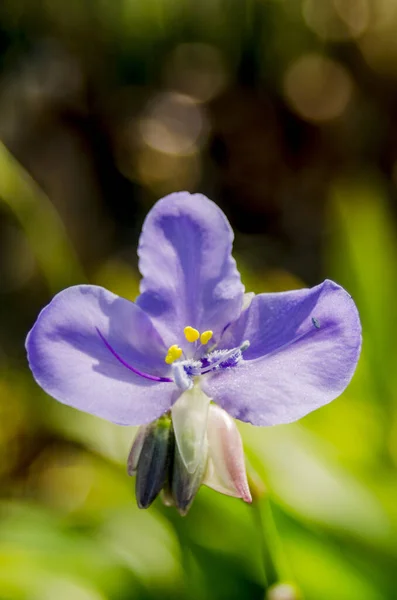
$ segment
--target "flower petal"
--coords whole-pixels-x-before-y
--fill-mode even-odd
[[[169,368],[164,362],[166,347],[147,315],[136,305],[100,287],[84,285],[69,288],[56,295],[49,305],[42,310],[26,341],[29,363],[36,381],[47,393],[63,403],[122,425],[139,425],[152,421],[169,409],[180,393],[173,383],[149,380],[134,373],[117,358],[137,369],[159,379],[166,375]]]
[[[209,375],[202,382],[202,389],[235,418],[261,426],[289,423],[326,404],[341,394],[352,378],[361,349],[361,326],[356,306],[348,293],[334,282],[328,280],[314,288],[275,294],[262,294],[255,297],[249,307],[225,333],[222,343],[225,347],[237,346],[247,339],[251,345],[243,354],[244,360],[236,367]]]
[[[169,195],[158,202],[149,213],[144,223],[140,240],[138,253],[140,258],[139,267],[142,274],[141,293],[137,302],[150,316],[166,342],[170,345],[176,342],[185,344],[183,332],[185,327],[189,326],[200,331],[212,330],[215,337],[221,333],[226,325],[238,317],[241,310],[244,289],[234,260],[231,255],[233,233],[223,212],[203,195],[183,192]]]

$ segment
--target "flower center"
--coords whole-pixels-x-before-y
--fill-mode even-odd
[[[249,341],[245,341],[241,346],[227,350],[215,350],[213,347],[211,352],[205,352],[204,346],[209,342],[213,335],[212,331],[208,330],[201,333],[196,329],[190,326],[184,328],[185,339],[193,345],[193,358],[187,358],[184,356],[182,360],[178,360],[183,356],[183,350],[176,344],[172,345],[168,350],[165,359],[166,363],[172,365],[172,370],[173,380],[179,388],[185,391],[193,387],[193,378],[217,370],[221,370],[236,366],[242,358],[242,354],[250,345]]]
[[[189,390],[193,387],[193,378],[213,371],[226,369],[237,365],[242,358],[242,353],[249,347],[250,343],[247,339],[241,346],[227,350],[216,350],[214,345],[210,350],[206,352],[204,347],[209,342],[213,335],[213,331],[207,330],[200,334],[196,329],[189,326],[184,329],[185,338],[192,344],[192,358],[187,358],[180,347],[176,344],[170,346],[165,357],[165,362],[171,366],[172,372],[172,378],[154,375],[143,372],[125,361],[111,345],[99,329],[96,326],[96,331],[103,343],[112,355],[125,367],[142,378],[156,382],[165,382],[170,383],[174,382],[178,387],[184,391]],[[178,360],[183,357],[183,360]]]
[[[213,335],[213,333],[211,330],[207,330],[201,333],[196,329],[190,326],[184,327],[184,334],[187,341],[194,345],[194,349],[195,353],[200,350],[201,346],[205,345],[209,342]],[[173,344],[168,350],[165,359],[166,364],[170,364],[182,357],[183,351],[177,344]],[[197,343],[200,338],[200,342],[198,345]]]

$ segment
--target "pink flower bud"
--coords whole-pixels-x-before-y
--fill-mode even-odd
[[[250,503],[252,499],[247,479],[243,447],[240,434],[234,420],[222,408],[212,403],[209,408],[207,430],[209,457],[208,468],[203,483],[208,486],[224,494],[240,498]]]

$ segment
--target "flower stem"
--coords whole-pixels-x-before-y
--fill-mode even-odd
[[[292,581],[291,573],[283,549],[274,519],[271,504],[267,492],[261,498],[255,497],[255,494],[252,506],[254,511],[254,519],[261,536],[261,547],[266,585],[269,587],[279,582]]]

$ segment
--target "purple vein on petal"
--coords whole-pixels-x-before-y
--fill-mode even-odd
[[[163,382],[174,382],[171,378],[164,377],[160,377],[144,373],[133,367],[123,360],[121,356],[116,352],[105,338],[99,329],[96,326],[95,328],[99,336],[107,348],[112,354],[121,364],[134,373],[144,378],[152,381]]]

